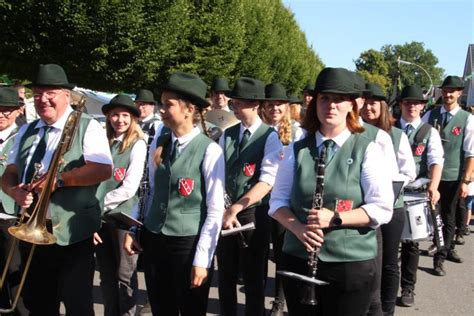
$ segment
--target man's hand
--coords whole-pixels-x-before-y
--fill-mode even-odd
[[[124,243],[123,247],[126,252],[129,256],[131,256],[138,253],[138,252],[142,252],[143,250],[141,246],[132,233],[128,232],[128,233],[124,235]]]
[[[237,213],[236,213],[232,211],[232,207],[231,207],[224,212],[222,228],[225,229],[230,229],[232,228],[241,226],[238,220],[237,219]]]
[[[30,207],[33,202],[33,193],[29,190],[31,190],[30,185],[27,185],[22,183],[18,185],[13,187],[8,190],[8,193],[15,201],[20,207],[26,209]]]

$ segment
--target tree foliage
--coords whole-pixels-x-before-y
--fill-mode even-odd
[[[159,0],[84,0],[80,1],[66,0],[39,1],[35,0],[0,0],[0,25],[2,29],[0,72],[8,74],[13,78],[33,80],[39,63],[59,63],[65,68],[71,81],[88,88],[117,91],[130,90],[140,87],[155,88],[167,78],[171,72],[180,70],[196,73],[208,82],[217,76],[223,76],[233,80],[244,75],[256,77],[266,82],[281,82],[294,92],[300,90],[305,83],[313,81],[323,65],[316,53],[309,47],[304,34],[299,28],[292,13],[278,0],[177,0],[173,1]]]
[[[399,67],[397,60],[400,59],[420,66],[428,72],[432,79],[435,86],[441,83],[444,74],[444,70],[437,66],[438,60],[430,49],[425,49],[424,44],[420,42],[412,42],[401,45],[385,45],[378,51],[372,49],[362,52],[358,59],[354,61],[358,72],[362,74],[366,80],[379,84],[387,90],[391,89],[390,86],[400,78],[400,82],[402,86],[407,85],[416,84],[426,89],[430,88],[430,82],[429,78],[422,69],[414,65],[401,64]]]

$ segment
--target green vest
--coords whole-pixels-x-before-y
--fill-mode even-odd
[[[352,210],[364,204],[362,188],[360,182],[360,177],[365,151],[371,140],[363,134],[353,134],[336,153],[325,169],[325,179],[330,179],[324,184],[323,206],[334,211],[336,199],[353,201]],[[348,262],[368,260],[373,258],[377,255],[376,231],[368,227],[342,227],[325,229],[324,243],[321,249],[319,257],[323,262]],[[294,143],[295,168],[294,181],[291,196],[291,207],[297,218],[303,223],[307,223],[307,214],[311,208],[316,180],[315,163],[317,163],[318,151],[315,144],[314,134],[310,134],[306,138]],[[285,235],[283,252],[306,259],[308,255],[302,243],[289,230]]]
[[[456,181],[461,179],[464,166],[465,154],[463,147],[463,143],[465,135],[465,130],[470,113],[461,109],[452,118],[447,125],[443,128],[441,128],[440,133],[441,139],[447,141],[443,141],[444,157],[444,162],[441,180],[444,181]],[[436,108],[431,111],[428,123],[436,128],[442,124],[441,108]]]
[[[172,146],[170,143],[171,135],[166,135],[162,136],[157,139],[157,147],[163,145],[166,154],[161,164],[156,168],[155,177],[154,195],[152,205],[145,219],[145,227],[150,231],[156,233],[162,233],[168,236],[193,236],[198,234],[204,222],[207,215],[206,192],[205,184],[202,172],[202,164],[207,147],[213,141],[203,134],[197,134],[190,142],[177,158],[171,166],[170,163],[170,155]]]
[[[113,160],[113,164],[114,168],[112,177],[107,180],[103,182],[99,185],[98,192],[102,192],[104,196],[109,192],[122,186],[123,182],[126,172],[129,167],[130,163],[130,158],[131,152],[135,144],[139,141],[145,141],[140,139],[136,139],[123,153],[119,153],[121,142],[118,142],[112,145],[111,146],[111,152]],[[115,208],[111,210],[108,210],[105,214],[119,213],[122,212],[128,215],[132,214],[133,207],[138,203],[138,196],[137,191],[133,197],[125,201],[124,201]]]
[[[86,239],[92,236],[100,227],[100,222],[101,210],[99,201],[96,197],[98,184],[93,186],[69,187],[58,188],[51,196],[50,203],[51,217],[53,229],[53,233],[57,238],[57,245],[70,245]],[[59,172],[65,172],[85,165],[85,161],[82,153],[84,136],[88,125],[92,118],[86,114],[82,114],[79,124],[79,126],[70,150],[63,157],[63,163],[60,168]],[[29,150],[37,135],[37,130],[34,128],[39,121],[39,119],[29,124],[20,142],[18,154],[16,162],[18,169],[24,172],[26,159],[28,155]],[[20,182],[23,176],[21,171],[18,179]]]
[[[422,177],[427,178],[429,177],[428,162],[428,151],[427,147],[431,136],[431,125],[428,132],[418,141],[416,141],[420,138],[419,134],[421,129],[424,124],[420,124],[417,129],[413,131],[409,137],[409,142],[411,146],[414,159],[416,166],[416,170],[417,178]]]
[[[240,124],[235,125],[226,129],[224,135],[225,139],[224,148],[226,167],[226,192],[230,197],[233,203],[237,201],[259,181],[261,165],[264,155],[266,141],[269,135],[276,131],[266,124],[262,123],[252,135],[247,143],[239,154],[239,142]],[[269,195],[248,208],[263,204],[268,203]]]
[[[389,133],[389,134],[391,138],[394,150],[397,159],[398,161],[398,155],[401,139],[403,132],[400,128],[392,127]],[[401,192],[398,197],[394,204],[394,208],[399,208],[403,207],[404,203],[403,198],[403,193]]]
[[[3,150],[0,153],[0,179],[5,171],[7,165],[9,153],[14,143],[15,137],[19,129],[15,129],[8,137],[5,141]],[[15,206],[15,201],[8,195],[3,192],[0,185],[0,211],[2,208],[4,212],[11,215],[17,215],[18,210]]]

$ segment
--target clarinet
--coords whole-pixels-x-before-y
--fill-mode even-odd
[[[323,205],[324,183],[325,166],[326,148],[327,147],[323,146],[321,152],[320,158],[318,158],[318,162],[315,167],[316,171],[316,184],[313,196],[312,208],[318,210],[322,209]],[[302,288],[301,298],[300,302],[306,305],[310,305],[314,306],[318,304],[316,296],[316,284],[314,283],[305,282]],[[320,247],[316,247],[313,251],[309,252],[308,265],[308,276],[312,279],[316,279],[317,270],[318,258],[320,251]]]

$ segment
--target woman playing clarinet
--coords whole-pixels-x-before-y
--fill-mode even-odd
[[[284,290],[290,315],[366,315],[375,286],[375,277],[377,246],[375,228],[390,221],[392,214],[393,196],[391,176],[385,172],[388,168],[380,147],[365,136],[359,123],[355,99],[360,93],[354,89],[351,72],[341,68],[324,68],[318,76],[313,99],[309,105],[303,126],[309,132],[305,138],[289,145],[279,169],[271,197],[269,214],[279,221],[288,231],[285,236],[283,248],[282,265],[285,270],[304,275],[308,274],[308,259],[319,253],[310,263],[316,266],[316,278],[330,283],[316,291],[317,306],[301,304],[301,286],[296,280],[284,278]],[[322,192],[322,207],[312,207],[314,195]],[[324,177],[324,190],[315,191],[316,177]]]

